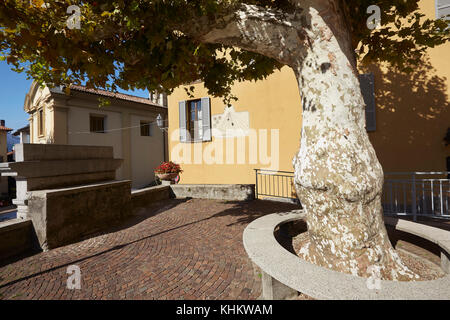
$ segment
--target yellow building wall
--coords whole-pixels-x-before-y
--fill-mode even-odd
[[[446,157],[450,156],[450,146],[445,147],[443,139],[450,124],[450,88],[449,84],[450,74],[450,43],[445,44],[428,50],[427,55],[422,64],[413,67],[415,71],[410,74],[404,74],[396,72],[390,69],[377,66],[369,66],[368,70],[374,72],[375,78],[376,119],[377,123],[376,131],[369,134],[370,139],[374,147],[385,172],[408,171],[446,171]],[[429,18],[435,18],[435,1],[423,0],[420,4],[421,11]]]
[[[410,74],[395,73],[392,69],[374,65],[360,68],[360,73],[373,72],[375,76],[376,116],[377,126],[375,131],[368,134],[385,172],[402,171],[446,171],[446,157],[450,155],[450,147],[445,147],[443,139],[450,124],[450,113],[449,104],[450,89],[448,79],[450,79],[450,43],[429,50],[422,64],[414,67],[415,71]],[[295,76],[290,68],[284,67],[281,71],[276,72],[263,81],[236,83],[231,91],[238,97],[238,101],[233,104],[237,112],[249,111],[251,129],[279,129],[279,148],[280,154],[278,170],[293,171],[292,158],[299,148],[301,121],[301,104]],[[253,169],[268,167],[259,161],[254,164],[248,163],[249,146],[246,139],[246,164],[226,164],[224,154],[224,164],[186,163],[181,162],[182,170],[181,183],[188,184],[245,183],[255,183],[255,175]],[[175,130],[179,128],[179,116],[178,105],[179,101],[190,99],[182,87],[177,89],[169,97],[169,159],[180,162],[180,153],[173,151],[179,149],[179,137]],[[420,4],[422,12],[431,18],[435,18],[435,1],[423,0]],[[223,113],[224,107],[221,98],[211,98],[211,116]],[[201,83],[194,84],[194,98],[208,97],[207,91]],[[186,143],[192,154],[195,148],[204,149],[219,139],[213,138],[213,142]]]
[[[256,145],[251,142],[255,139],[249,136],[245,137],[245,162],[242,161],[242,152],[238,154],[238,144],[243,142],[243,138],[217,138],[213,137],[211,142],[181,143],[177,130],[179,126],[179,101],[191,100],[183,88],[178,88],[168,97],[169,111],[168,117],[169,121],[169,157],[172,161],[180,162],[183,170],[180,183],[187,184],[243,184],[255,182],[255,176],[254,169],[263,168],[286,171],[293,171],[292,160],[299,147],[301,122],[301,106],[298,89],[293,71],[286,67],[276,72],[263,81],[235,83],[231,92],[239,99],[231,104],[237,112],[249,112],[249,128],[255,130],[258,140]],[[223,144],[223,152],[222,163],[207,164],[207,159],[202,155],[206,154],[217,155],[208,151],[215,146],[219,147]],[[210,97],[211,117],[224,112],[225,106],[221,98]],[[209,97],[202,83],[192,84],[195,88],[194,93],[195,98]],[[259,146],[259,141],[264,138],[264,132],[259,132],[260,129],[267,129],[267,152]],[[187,147],[191,153],[191,157],[185,157],[181,148]],[[228,142],[228,150],[234,150],[233,160],[227,149]],[[266,155],[272,159],[267,161]],[[277,162],[277,152],[280,157]],[[273,138],[276,143],[271,143]],[[229,147],[233,143],[233,148]]]

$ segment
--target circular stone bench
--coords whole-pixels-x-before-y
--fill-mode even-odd
[[[283,248],[275,238],[275,228],[289,222],[306,219],[303,211],[272,214],[257,219],[248,225],[244,231],[243,237],[244,247],[252,262],[261,269],[263,293],[261,299],[284,299],[292,297],[300,292],[317,299],[386,299],[390,300],[423,299],[429,300],[450,299],[450,265],[449,261],[450,243],[450,232],[408,221],[392,218],[385,218],[385,223],[392,226],[397,230],[409,233],[426,239],[438,245],[441,249],[441,265],[446,274],[443,278],[429,281],[415,281],[405,282],[381,280],[377,289],[370,289],[369,279],[338,272],[312,264],[302,259]]]

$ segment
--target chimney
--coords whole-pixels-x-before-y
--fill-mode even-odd
[[[0,126],[5,126],[5,120],[0,120]]]

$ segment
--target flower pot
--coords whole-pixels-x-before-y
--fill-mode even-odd
[[[161,180],[168,181],[175,179],[177,177],[178,173],[155,173],[157,177]]]

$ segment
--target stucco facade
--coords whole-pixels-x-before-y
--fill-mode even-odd
[[[301,119],[301,108],[299,104],[299,94],[293,70],[284,67],[280,72],[276,72],[263,81],[255,82],[244,82],[235,84],[232,92],[239,98],[233,105],[232,119],[241,118],[241,126],[237,133],[232,131],[232,125],[227,136],[226,130],[213,131],[222,127],[224,123],[217,123],[215,118],[227,116],[226,107],[221,98],[210,97],[211,119],[212,136],[210,141],[196,142],[180,142],[178,130],[180,120],[179,101],[191,100],[183,88],[177,88],[169,98],[169,156],[171,160],[180,163],[184,171],[181,176],[181,183],[192,184],[243,184],[254,183],[255,176],[254,169],[261,168],[292,171],[292,159],[299,147]],[[208,97],[207,91],[201,83],[196,83],[194,93],[195,98]],[[246,121],[242,119],[248,118],[248,127]]]
[[[132,179],[132,188],[139,188],[145,187],[154,181],[154,168],[164,161],[167,150],[165,133],[156,126],[156,118],[160,113],[163,118],[167,118],[167,107],[154,103],[147,99],[121,95],[117,97],[105,97],[92,91],[79,88],[72,88],[69,95],[57,88],[51,90],[47,87],[41,87],[33,83],[25,101],[24,109],[30,114],[29,120],[30,126],[30,143],[47,143],[77,145],[104,146],[112,146],[114,150],[114,157],[123,159],[123,165],[117,170],[116,179]],[[101,118],[103,127],[101,131],[92,130],[91,117]],[[150,135],[141,137],[141,127],[143,123],[150,123]],[[110,99],[110,106],[99,107],[99,97]]]
[[[423,63],[413,67],[414,71],[409,74],[402,74],[381,66],[369,66],[364,70],[373,72],[375,76],[375,92],[377,107],[377,131],[368,134],[375,149],[380,162],[386,172],[409,171],[450,171],[446,163],[446,158],[450,156],[450,146],[446,147],[443,139],[450,125],[450,42],[440,46],[429,49]],[[420,5],[421,10],[428,18],[436,18],[436,13],[435,1],[427,0],[421,0]]]
[[[189,105],[191,100],[209,97],[202,83],[188,84],[195,87],[193,99],[187,95],[183,87],[177,88],[169,98],[169,155],[171,160],[180,163],[184,171],[181,177],[181,183],[192,184],[223,184],[255,183],[255,174],[253,169],[262,168],[285,171],[293,171],[292,158],[299,148],[302,116],[302,108],[296,80],[291,69],[285,67],[261,81],[236,83],[231,91],[238,99],[233,105],[231,118],[240,119],[242,129],[236,138],[233,133],[223,135],[221,117],[227,117],[228,113],[221,99],[210,97],[211,139],[200,141],[184,141],[180,139],[179,128],[189,123],[184,114],[180,116],[181,103]],[[369,130],[369,136],[385,172],[398,171],[446,171],[446,157],[450,156],[450,147],[444,144],[443,139],[450,124],[449,82],[450,76],[450,43],[429,50],[422,65],[414,67],[415,71],[408,75],[397,73],[386,67],[374,65],[360,68],[360,73],[374,73],[375,113],[374,130]],[[436,17],[435,1],[423,0],[420,4],[422,12],[431,18]],[[267,142],[260,141],[264,139],[264,130],[267,130]],[[257,134],[257,139],[252,138],[252,134]],[[220,131],[214,135],[214,130]]]

